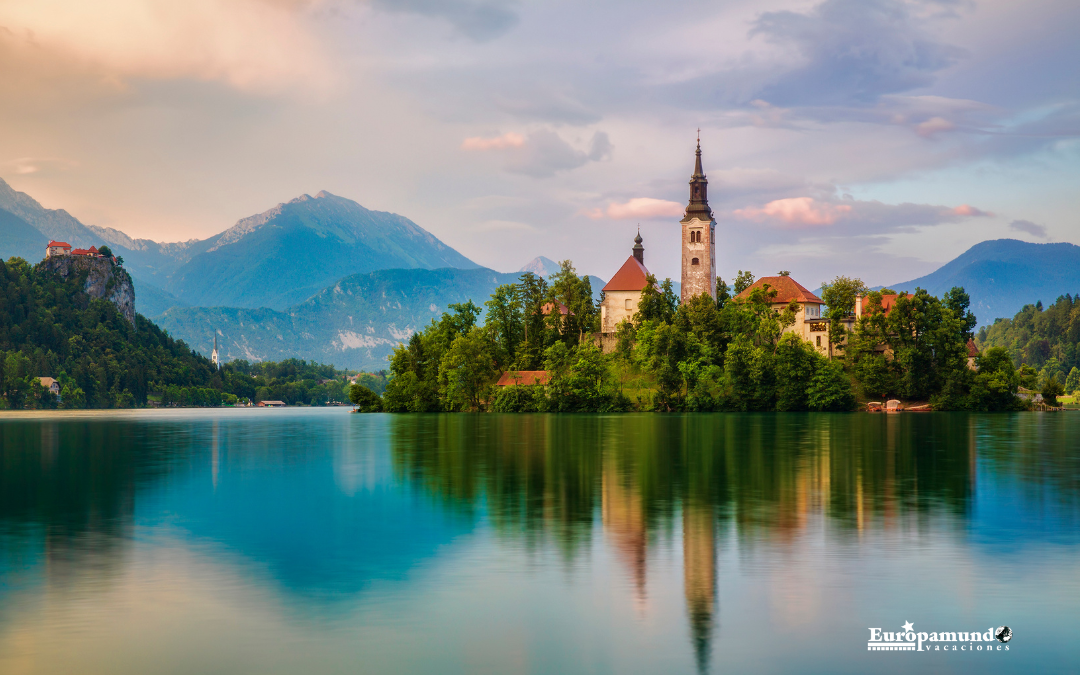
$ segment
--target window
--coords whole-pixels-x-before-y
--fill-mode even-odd
[[[699,259],[697,258],[692,258],[691,265],[695,265],[693,266],[699,265]]]
[[[626,300],[625,298],[625,309],[628,310],[632,310],[633,308],[633,303],[631,299],[627,298]]]
[[[816,344],[819,349],[821,346],[821,336],[819,335],[820,336],[816,336]]]

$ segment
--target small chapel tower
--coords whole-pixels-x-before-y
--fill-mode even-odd
[[[211,357],[212,364],[216,367],[220,366],[219,361],[219,356],[217,340],[217,335],[215,331],[214,341],[214,345]]]
[[[699,131],[694,172],[690,182],[690,200],[681,223],[682,227],[682,251],[681,302],[685,304],[691,299],[705,293],[715,298],[716,259],[715,254],[715,221],[707,200],[707,179],[702,167]]]

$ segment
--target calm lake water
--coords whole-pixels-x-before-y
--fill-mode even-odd
[[[637,673],[1075,672],[1080,663],[1074,641],[1080,601],[1080,414],[719,415],[351,415],[344,409],[165,411],[59,416],[0,416],[0,674],[253,673]],[[899,632],[906,621],[917,631],[981,631],[1006,624],[1015,632],[1008,651],[868,651],[869,627]]]

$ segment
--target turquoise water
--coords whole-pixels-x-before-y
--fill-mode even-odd
[[[0,673],[394,673],[997,672],[1075,672],[1074,625],[1080,610],[1080,414],[723,415],[352,415],[341,409],[174,411],[0,417]],[[870,628],[901,632],[906,621],[917,631],[981,631],[1006,624],[1015,632],[1007,651],[933,651],[867,651]]]

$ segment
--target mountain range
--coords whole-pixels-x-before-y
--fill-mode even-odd
[[[560,270],[558,263],[540,255],[511,275],[483,269],[402,215],[369,210],[352,201],[326,192],[302,196],[237,222],[234,226],[208,239],[169,243],[132,238],[118,230],[86,225],[62,209],[46,209],[28,195],[13,190],[0,178],[0,257],[19,256],[36,263],[49,239],[64,240],[78,248],[107,243],[124,262],[135,283],[136,309],[199,351],[209,353],[216,332],[224,359],[274,360],[296,356],[351,368],[382,368],[393,348],[453,304],[470,299],[482,306],[498,284],[514,282],[525,270],[547,277]],[[930,275],[889,286],[910,292],[919,286],[939,296],[956,285],[966,288],[981,326],[1015,314],[1023,305],[1040,300],[1050,302],[1063,293],[1080,291],[1080,247],[1070,244],[1035,244],[1007,239],[981,242]],[[606,282],[590,275],[595,298]]]
[[[117,230],[85,225],[63,210],[46,209],[27,194],[15,191],[0,178],[0,208],[12,216],[0,221],[0,256],[21,255],[33,262],[40,258],[46,242],[40,239],[59,239],[80,248],[107,243],[124,261],[135,282],[138,296],[148,295],[152,309],[142,313],[151,317],[173,305],[205,306],[222,305],[284,309],[302,301],[346,275],[390,268],[476,268],[480,267],[405,217],[391,213],[368,210],[353,201],[324,192],[302,196],[240,221],[224,232],[207,239],[170,243],[131,238]]]
[[[1025,305],[1041,300],[1051,304],[1061,295],[1080,292],[1080,246],[1068,243],[1035,244],[1012,239],[982,241],[931,274],[910,281],[889,285],[893,290],[913,292],[917,288],[922,288],[939,297],[955,286],[963,287],[971,298],[971,309],[982,325],[992,324],[996,318],[1011,318]]]
[[[230,307],[173,307],[154,319],[156,323],[200,352],[210,353],[216,333],[221,359],[274,360],[298,357],[358,370],[378,370],[387,366],[387,358],[396,346],[440,316],[450,304],[472,300],[481,307],[498,285],[518,281],[518,273],[498,273],[486,268],[468,269],[388,269],[345,277],[301,303],[284,311]]]

